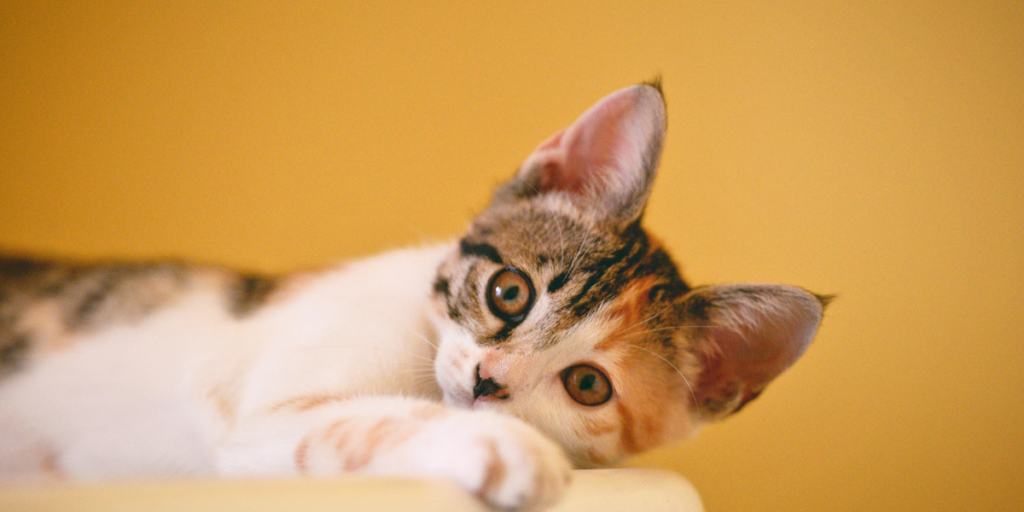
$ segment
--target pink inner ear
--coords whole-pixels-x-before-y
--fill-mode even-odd
[[[565,128],[556,133],[536,148],[531,158],[536,166],[541,166],[536,185],[539,192],[564,191],[577,194],[581,191],[583,181],[574,173],[569,172],[562,140],[569,128]]]
[[[664,123],[664,107],[659,94],[649,86],[634,86],[609,95],[586,112],[570,126],[560,131],[538,146],[522,167],[532,172],[538,170],[536,185],[540,192],[560,191],[577,194],[590,190],[603,191],[610,187],[632,181],[622,179],[629,177],[641,177],[645,170],[644,153],[650,148],[652,137],[660,137]]]
[[[716,309],[710,316],[700,343],[703,367],[696,390],[698,406],[718,416],[734,412],[759,395],[770,382],[795,362],[805,350],[814,336],[822,313],[821,305],[813,295],[797,288],[774,285],[713,287],[697,292],[708,297],[718,296]]]
[[[710,403],[720,403],[738,399],[732,412],[738,411],[741,407],[758,396],[768,384],[772,380],[793,363],[799,355],[798,344],[792,337],[765,338],[753,333],[745,335],[723,328],[717,328],[709,336],[717,349],[708,356],[698,384],[697,395]]]

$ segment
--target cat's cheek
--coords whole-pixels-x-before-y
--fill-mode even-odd
[[[583,468],[605,467],[618,458],[616,441],[619,427],[604,408],[593,410],[582,409],[578,404],[570,404],[561,386],[552,386],[536,388],[533,393],[520,396],[518,400],[495,404],[494,410],[529,422],[561,446],[575,466]]]

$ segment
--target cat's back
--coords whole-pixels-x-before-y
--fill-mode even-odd
[[[125,357],[105,352],[104,368],[110,368],[130,354],[134,357],[171,350],[175,356],[161,364],[162,368],[191,353],[193,360],[219,353],[252,352],[283,344],[282,350],[293,351],[294,347],[327,342],[391,339],[393,330],[420,331],[408,312],[421,310],[440,259],[452,248],[447,244],[394,251],[321,269],[274,276],[243,272],[228,268],[174,261],[84,263],[0,255],[0,387],[16,375],[34,372],[40,364],[63,358],[80,360],[97,351],[125,351]]]
[[[225,271],[171,261],[136,263],[79,263],[18,257],[0,257],[0,439],[0,474],[22,474],[45,467],[47,458],[59,454],[63,462],[82,475],[114,475],[130,473],[142,466],[159,473],[204,473],[212,468],[205,449],[209,444],[209,431],[194,420],[207,416],[199,402],[191,403],[181,391],[191,364],[204,353],[206,346],[229,330],[232,284],[241,289],[241,278]],[[153,438],[166,439],[160,446],[153,446]]]
[[[250,366],[274,340],[266,327],[282,307],[291,279],[247,273],[221,267],[170,260],[142,262],[79,262],[19,257],[0,257],[0,441],[0,481],[8,475],[39,475],[49,457],[58,457],[66,474],[87,477],[114,477],[138,475],[210,474],[213,470],[212,447],[230,424],[230,411],[236,410]]]
[[[85,263],[0,255],[0,378],[11,375],[29,366],[34,360],[52,353],[65,351],[84,341],[116,328],[137,325],[148,317],[188,300],[196,300],[200,295],[221,296],[222,309],[241,315],[261,300],[272,286],[270,279],[173,261]]]

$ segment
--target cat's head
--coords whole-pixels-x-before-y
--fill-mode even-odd
[[[434,285],[432,318],[440,337],[435,373],[449,405],[498,410],[523,418],[561,443],[579,467],[600,466],[695,432],[702,423],[727,417],[759,395],[766,385],[799,357],[815,334],[825,302],[800,288],[778,285],[733,285],[690,288],[659,241],[639,226],[659,159],[666,124],[665,107],[660,87],[640,84],[608,95],[569,126],[538,146],[513,179],[497,189],[491,205],[475,219],[456,251],[441,265]]]

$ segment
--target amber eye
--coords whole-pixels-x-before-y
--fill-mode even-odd
[[[518,323],[524,319],[534,301],[534,290],[531,282],[527,276],[517,269],[510,267],[499,271],[490,279],[487,289],[487,302],[490,309],[496,316],[508,322]]]
[[[571,398],[582,405],[595,406],[606,402],[612,397],[612,387],[610,381],[602,371],[590,365],[581,364],[570,367],[563,371],[562,377],[565,388]]]

